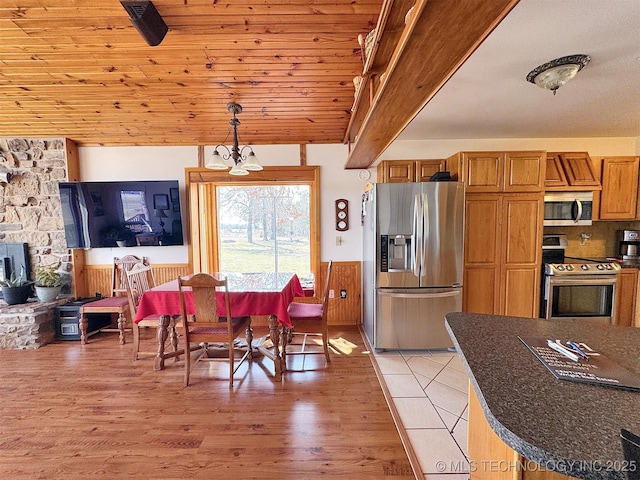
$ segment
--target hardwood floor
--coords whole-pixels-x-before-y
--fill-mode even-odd
[[[0,478],[5,479],[114,479],[118,478],[137,479],[251,479],[255,478],[310,479],[325,477],[357,479],[415,478],[357,327],[329,331],[340,352],[332,354],[332,365],[325,367],[323,356],[290,357],[289,367],[312,370],[288,372],[280,382],[272,379],[273,363],[259,356],[252,365],[244,364],[237,373],[232,391],[227,384],[228,364],[221,362],[200,362],[192,375],[192,386],[183,387],[183,362],[168,361],[165,371],[154,372],[152,358],[132,362],[131,341],[121,347],[115,334],[103,333],[93,336],[84,347],[78,342],[57,342],[32,351],[0,350],[0,383],[2,391],[0,429]],[[145,342],[153,342],[154,331],[143,331]]]

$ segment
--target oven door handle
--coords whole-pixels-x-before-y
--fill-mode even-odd
[[[561,286],[569,286],[573,285],[582,286],[587,286],[592,285],[596,286],[601,285],[615,285],[617,281],[617,275],[578,275],[556,276],[548,276],[548,282],[550,286],[560,285]]]

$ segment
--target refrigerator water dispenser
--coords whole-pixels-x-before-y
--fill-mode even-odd
[[[380,264],[382,272],[402,271],[411,270],[411,253],[412,235],[381,235],[381,260]]]

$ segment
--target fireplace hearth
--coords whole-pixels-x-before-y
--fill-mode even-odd
[[[55,340],[55,310],[58,305],[64,304],[67,300],[63,299],[50,302],[41,302],[33,299],[24,304],[16,305],[8,305],[0,299],[0,349],[36,349]]]

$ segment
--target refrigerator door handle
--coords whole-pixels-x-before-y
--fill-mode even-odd
[[[413,241],[411,246],[412,252],[412,270],[414,274],[419,277],[420,273],[420,268],[422,260],[422,251],[418,248],[422,243],[422,230],[420,222],[422,208],[420,204],[420,195],[416,195],[414,201],[414,212],[412,232]]]
[[[451,297],[459,295],[462,293],[460,289],[456,289],[458,290],[453,290],[444,292],[432,293],[396,293],[390,292],[378,291],[378,295],[382,296],[398,298],[410,298],[414,299],[423,298],[440,298]]]
[[[422,251],[421,270],[421,276],[424,275],[427,260],[426,256],[428,251],[427,246],[429,239],[429,206],[427,196],[424,192],[421,196],[422,200],[422,208],[421,215],[422,229],[423,235],[420,243],[420,247]]]

